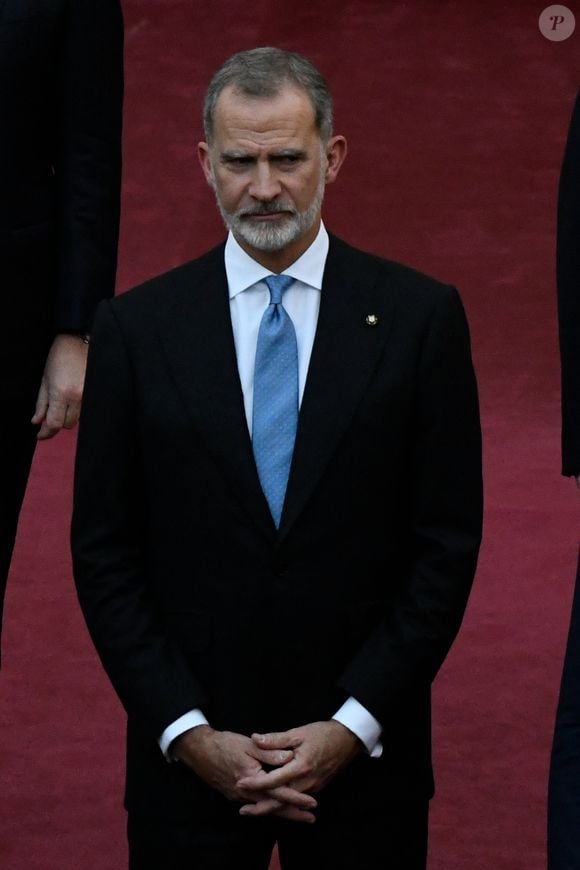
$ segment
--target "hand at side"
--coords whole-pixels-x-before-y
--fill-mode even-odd
[[[217,731],[206,725],[200,725],[179,736],[172,744],[172,751],[177,758],[186,764],[203,780],[231,801],[244,803],[267,802],[269,814],[274,814],[296,821],[314,822],[312,811],[317,805],[315,799],[286,784],[260,789],[247,790],[239,786],[239,780],[267,774],[262,765],[278,768],[290,762],[293,758],[292,749],[260,747],[248,737],[233,732]]]
[[[54,437],[62,428],[72,429],[79,420],[87,357],[87,346],[80,337],[63,334],[56,336],[49,351],[42,378],[32,423],[41,426],[36,439],[43,440]]]
[[[287,763],[269,772],[261,771],[240,779],[237,784],[238,788],[255,796],[254,800],[245,804],[240,811],[245,815],[262,815],[270,813],[269,801],[260,796],[287,786],[303,793],[316,793],[325,787],[341,769],[353,760],[362,750],[362,745],[356,736],[339,722],[331,720],[312,723],[285,732],[262,735],[254,734],[252,740],[257,748],[267,751],[293,750],[293,756]]]

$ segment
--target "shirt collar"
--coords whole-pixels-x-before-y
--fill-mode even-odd
[[[230,232],[227,239],[225,249],[225,265],[230,299],[262,280],[272,273],[248,255],[241,247]],[[320,290],[322,286],[322,280],[329,247],[329,237],[322,221],[317,236],[304,253],[292,264],[284,270],[282,274],[288,275],[298,281]]]

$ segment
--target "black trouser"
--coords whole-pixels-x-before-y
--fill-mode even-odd
[[[371,813],[357,811],[356,795],[348,809],[319,806],[316,824],[295,823],[272,818],[258,819],[239,816],[234,805],[213,816],[206,811],[201,818],[178,822],[158,817],[129,814],[128,831],[130,851],[129,870],[267,870],[274,845],[278,843],[280,862],[283,870],[403,870],[426,870],[428,802],[390,803],[386,801]]]
[[[580,561],[579,557],[576,585],[558,707],[551,761],[548,809],[548,870],[576,870],[580,865]]]
[[[34,412],[35,399],[28,395],[25,399],[2,401],[0,416],[0,631],[5,590],[16,533],[19,515],[25,491],[34,452],[38,428],[31,425],[30,420]]]

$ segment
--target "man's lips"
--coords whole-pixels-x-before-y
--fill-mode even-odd
[[[265,222],[278,220],[292,215],[292,212],[284,210],[273,212],[253,212],[242,215],[243,219],[248,220],[254,220],[260,222]]]

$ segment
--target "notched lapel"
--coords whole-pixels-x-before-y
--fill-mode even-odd
[[[354,250],[332,237],[324,275],[318,324],[300,413],[294,453],[280,530],[280,537],[285,536],[317,486],[362,397],[384,351],[394,312],[394,297],[385,291],[384,283],[379,287],[380,261]]]
[[[228,300],[227,282],[221,245],[201,260],[175,272],[171,305],[160,311],[158,319],[160,335],[178,392],[196,428],[205,440],[208,450],[224,473],[240,503],[270,538],[276,533],[273,521],[259,482],[245,416],[243,397],[238,371]]]

